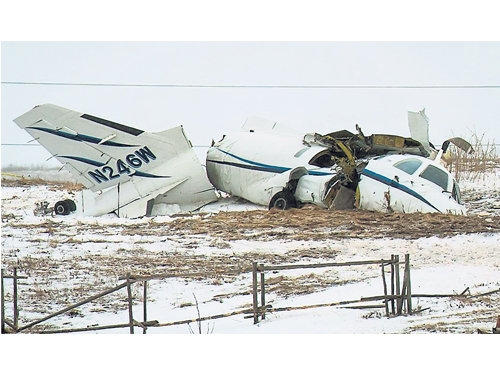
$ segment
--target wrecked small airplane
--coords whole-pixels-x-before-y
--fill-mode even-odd
[[[419,112],[409,112],[409,125],[413,138],[379,134],[365,136],[357,125],[358,135],[345,130],[323,135],[313,133],[303,134],[275,122],[253,117],[247,119],[240,133],[225,136],[210,148],[207,155],[207,174],[212,184],[218,189],[230,194],[244,198],[251,202],[271,208],[286,209],[310,203],[329,209],[351,209],[356,207],[362,209],[395,212],[434,212],[458,214],[466,214],[457,182],[439,161],[451,142],[470,152],[471,144],[460,138],[454,138],[444,143],[442,150],[438,151],[428,142],[428,120],[423,109]]]
[[[76,210],[86,215],[95,216],[114,212],[119,217],[135,218],[143,216],[162,215],[183,211],[193,211],[218,199],[208,178],[181,126],[157,133],[151,133],[86,114],[77,112],[50,104],[38,105],[13,121],[26,131],[52,154],[88,190],[83,190],[76,204],[68,200],[63,200],[55,204],[55,213],[65,215]]]
[[[470,145],[460,138],[454,138],[444,143],[441,151],[436,150],[428,141],[428,119],[423,111],[408,113],[412,139],[391,135],[364,135],[357,125],[358,135],[345,130],[323,135],[312,133],[303,134],[278,123],[250,116],[239,133],[225,137],[210,148],[207,155],[205,172],[181,126],[157,133],[150,133],[124,125],[50,104],[38,105],[13,121],[23,129],[50,152],[85,187],[76,203],[67,199],[57,202],[54,207],[55,213],[65,215],[73,211],[92,216],[113,213],[120,217],[132,218],[194,211],[217,200],[215,189],[270,208],[286,209],[310,203],[329,209],[347,209],[356,208],[397,212],[435,212],[465,214],[458,185],[449,172],[438,163],[450,142],[464,149],[471,149]]]

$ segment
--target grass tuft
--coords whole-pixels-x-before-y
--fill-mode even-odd
[[[478,135],[475,131],[469,138],[469,143],[473,146],[474,152],[469,154],[453,145],[450,146],[450,154],[448,160],[448,168],[457,181],[480,181],[485,179],[487,174],[491,173],[500,168],[500,156],[494,140],[484,140],[486,134]]]

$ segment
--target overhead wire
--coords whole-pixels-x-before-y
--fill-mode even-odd
[[[141,84],[119,83],[94,83],[72,82],[39,82],[17,81],[2,81],[1,84],[10,85],[36,85],[59,86],[84,86],[107,87],[149,87],[172,88],[246,88],[269,89],[499,89],[500,85],[212,85],[190,84]],[[6,144],[2,143],[1,146],[39,146],[35,144]],[[206,146],[192,146],[195,147],[208,147]]]
[[[39,82],[17,81],[2,81],[1,84],[10,85],[36,85],[59,86],[84,86],[107,87],[148,87],[171,88],[246,88],[269,89],[499,89],[500,85],[213,85],[191,84],[144,84],[122,83],[95,83],[73,82]]]

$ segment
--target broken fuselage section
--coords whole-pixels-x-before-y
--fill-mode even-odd
[[[457,183],[444,167],[430,158],[432,152],[419,141],[394,135],[377,134],[365,136],[359,127],[357,135],[345,130],[323,135],[313,133],[303,134],[280,124],[250,116],[245,123],[240,133],[226,136],[210,148],[207,155],[207,173],[211,182],[217,189],[260,205],[282,209],[297,207],[310,203],[329,209],[348,209],[355,208],[395,212],[435,212],[465,214]]]

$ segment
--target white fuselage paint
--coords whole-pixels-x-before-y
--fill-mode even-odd
[[[326,208],[324,200],[327,190],[327,183],[338,174],[335,168],[321,168],[308,163],[319,152],[329,149],[322,145],[304,142],[304,136],[292,131],[288,132],[282,125],[277,132],[267,127],[253,132],[247,124],[240,133],[226,136],[210,148],[207,154],[207,173],[210,181],[217,189],[248,200],[256,204],[268,206],[274,195],[284,189],[290,180],[298,179],[297,187],[294,195],[297,200],[303,203],[313,203]],[[465,208],[460,201],[458,186],[452,176],[444,167],[429,159],[420,156],[408,155],[387,155],[366,160],[367,164],[361,172],[358,186],[359,208],[369,210],[403,212],[435,212],[459,214],[465,214]],[[433,165],[446,175],[446,186],[442,187],[420,176],[429,165]],[[393,165],[408,159],[420,160],[421,165],[414,173],[409,174]]]

